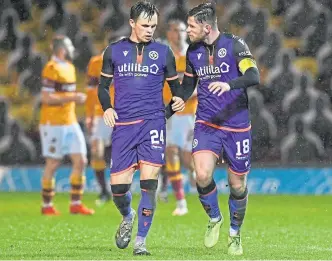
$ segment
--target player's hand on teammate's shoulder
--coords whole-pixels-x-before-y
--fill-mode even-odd
[[[74,101],[78,104],[84,104],[87,98],[87,95],[84,93],[80,92],[76,92],[75,94]]]
[[[211,83],[210,83],[208,87],[209,91],[213,93],[214,94],[219,93],[216,95],[220,96],[225,92],[230,91],[230,89],[231,89],[229,84],[225,82],[213,82]]]
[[[185,107],[185,102],[179,97],[173,96],[172,98],[173,102],[172,106],[172,110],[176,112],[181,111],[183,111]]]
[[[110,108],[105,111],[103,116],[105,124],[108,126],[113,127],[115,126],[115,120],[119,119],[118,118],[118,116],[116,112],[113,108]]]

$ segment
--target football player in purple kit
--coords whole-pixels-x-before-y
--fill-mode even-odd
[[[127,247],[131,239],[133,225],[136,214],[131,205],[132,197],[130,191],[133,175],[136,169],[140,167],[140,176],[141,198],[138,209],[138,230],[133,252],[134,255],[150,255],[146,248],[145,240],[151,225],[156,205],[156,193],[158,182],[158,175],[160,168],[164,163],[164,157],[166,133],[165,110],[162,93],[164,80],[168,80],[173,96],[172,101],[169,106],[175,111],[180,111],[184,109],[183,92],[177,76],[174,54],[168,46],[154,41],[153,35],[157,25],[158,11],[154,5],[146,1],[138,1],[131,9],[129,22],[132,29],[130,37],[111,44],[105,50],[103,56],[103,63],[98,91],[98,96],[104,112],[104,119],[106,124],[114,128],[112,136],[111,179],[111,187],[114,203],[123,217],[115,237],[117,246],[122,249]],[[110,104],[109,85],[114,78],[114,107]]]
[[[216,184],[213,178],[213,174],[219,154],[223,151],[228,165],[228,179],[230,191],[229,201],[230,221],[230,227],[228,243],[228,253],[232,255],[243,255],[240,233],[240,229],[244,219],[248,199],[247,178],[250,168],[251,140],[251,129],[246,88],[254,85],[259,84],[259,71],[247,45],[242,39],[234,35],[218,32],[217,21],[214,4],[206,3],[197,6],[189,11],[187,21],[188,25],[187,32],[191,42],[186,55],[187,63],[185,75],[182,84],[185,93],[184,100],[186,101],[194,89],[198,80],[198,105],[197,109],[192,152],[195,166],[197,188],[201,204],[210,218],[206,232],[204,242],[206,247],[211,248],[217,243],[219,236],[219,229],[223,222],[223,217],[219,209]],[[167,110],[168,116],[172,114],[170,105]]]

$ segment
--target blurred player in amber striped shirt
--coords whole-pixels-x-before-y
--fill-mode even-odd
[[[101,54],[92,57],[88,65],[87,72],[88,81],[87,84],[86,117],[86,124],[90,136],[91,146],[91,167],[95,170],[95,175],[101,190],[99,197],[95,202],[99,206],[110,200],[111,197],[106,185],[104,172],[106,167],[105,158],[105,146],[109,146],[111,142],[111,136],[113,128],[105,124],[103,118],[104,112],[98,100],[98,87],[100,74],[102,66],[103,55]],[[110,89],[111,93],[111,97],[114,97],[114,88]]]
[[[87,152],[85,140],[81,129],[77,121],[75,110],[75,104],[83,104],[87,96],[83,93],[76,92],[76,73],[75,68],[70,60],[73,58],[74,48],[70,39],[67,37],[58,35],[52,40],[52,56],[50,60],[44,68],[42,73],[43,83],[41,98],[42,103],[40,121],[40,131],[42,146],[42,154],[46,159],[46,163],[42,180],[42,195],[43,201],[42,214],[47,215],[58,215],[59,213],[52,204],[52,200],[54,196],[55,181],[54,176],[56,170],[61,163],[62,157],[69,154],[73,167],[70,177],[71,191],[71,196],[70,213],[75,214],[92,215],[94,211],[85,207],[81,201],[85,178],[84,174],[86,162],[86,156]]]
[[[181,173],[181,160],[183,163],[185,168],[189,170],[191,179],[193,177],[194,169],[191,153],[192,139],[194,124],[194,115],[196,111],[197,103],[197,98],[195,93],[186,103],[185,109],[182,111],[177,113],[167,121],[167,131],[166,164],[163,170],[163,180],[160,198],[166,200],[167,194],[167,177],[171,183],[177,202],[176,208],[173,212],[173,216],[180,216],[184,215],[188,212],[183,185],[183,177]],[[186,26],[181,20],[170,20],[168,23],[167,40],[174,54],[176,61],[176,67],[180,78],[185,71],[186,61],[186,53],[188,45],[186,42]],[[166,82],[164,89],[164,101],[166,105],[170,102],[172,95],[167,83]]]

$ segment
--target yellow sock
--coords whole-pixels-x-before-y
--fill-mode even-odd
[[[104,170],[106,167],[106,162],[104,160],[92,159],[91,162],[91,167],[96,171]]]
[[[71,201],[80,201],[82,197],[83,193],[84,190],[83,190],[85,182],[85,176],[80,174],[72,173],[70,177],[71,190],[70,195],[71,193]]]
[[[42,197],[44,205],[47,205],[52,203],[53,198],[55,194],[54,190],[55,186],[55,178],[47,179],[43,177],[42,180]]]

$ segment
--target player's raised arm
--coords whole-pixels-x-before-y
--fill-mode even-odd
[[[237,77],[228,82],[212,82],[207,88],[214,94],[219,93],[216,95],[221,96],[225,92],[235,89],[248,88],[248,87],[256,85],[260,83],[260,78],[259,71],[257,67],[256,63],[247,45],[244,40],[236,36],[233,36],[233,55],[236,60],[238,69],[241,72],[242,76]]]
[[[186,71],[185,71],[181,86],[183,93],[183,98],[185,102],[191,97],[194,92],[195,89],[197,84],[198,78],[194,70],[192,65],[187,56],[186,61]],[[166,107],[166,118],[169,119],[176,111],[173,110],[172,105],[172,100]]]
[[[234,39],[233,52],[235,59],[236,57],[237,65],[239,70],[243,75],[228,82],[229,86],[230,84],[230,89],[246,88],[260,83],[260,78],[259,71],[257,67],[256,63],[246,43],[241,38],[235,37]]]

